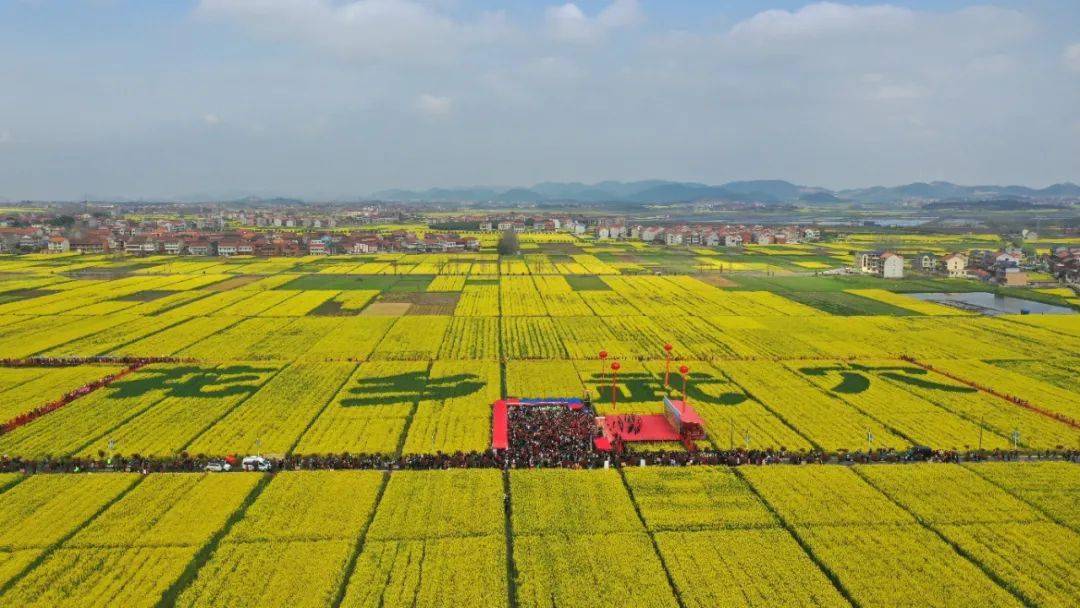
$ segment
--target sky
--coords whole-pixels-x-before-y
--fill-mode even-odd
[[[0,199],[184,198],[281,195],[317,199],[353,199],[381,189],[477,185],[528,186],[536,182],[665,179],[719,183],[739,179],[784,179],[807,185],[840,188],[939,180],[970,184],[1046,185],[1080,179],[1080,2],[1073,0],[1004,1],[989,5],[947,0],[871,2],[560,0],[0,0]]]

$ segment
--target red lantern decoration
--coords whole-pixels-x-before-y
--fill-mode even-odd
[[[599,358],[601,362],[601,378],[604,372],[604,363],[608,356],[607,350],[601,350],[599,353]]]

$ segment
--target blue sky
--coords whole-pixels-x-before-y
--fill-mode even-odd
[[[318,198],[353,197],[384,188],[475,184],[526,185],[539,181],[667,178],[717,183],[733,179],[778,178],[835,188],[925,180],[1042,185],[1080,177],[1080,2],[1060,0],[982,4],[966,2],[656,2],[627,0],[526,2],[366,0],[0,0],[0,198],[169,197],[281,194]]]

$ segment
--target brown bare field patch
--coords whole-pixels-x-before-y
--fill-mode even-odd
[[[460,297],[460,292],[384,292],[379,295],[378,301],[386,303],[408,303],[417,306],[449,306],[451,310],[457,303]]]
[[[217,292],[226,291],[252,283],[266,277],[258,275],[238,275],[238,276],[200,288],[207,290]]]
[[[407,314],[411,316],[419,315],[436,316],[434,315],[452,316],[455,309],[456,304],[413,304],[410,308]]]
[[[736,283],[725,277],[719,274],[700,274],[695,277],[704,282],[717,287],[733,287],[737,285]]]
[[[167,296],[179,293],[175,291],[159,290],[146,290],[122,296],[115,298],[116,301],[125,301],[148,302]]]
[[[540,252],[547,254],[553,254],[574,255],[583,253],[582,249],[577,244],[571,243],[539,243]]]
[[[414,304],[403,302],[375,302],[367,306],[360,314],[362,316],[404,316]]]

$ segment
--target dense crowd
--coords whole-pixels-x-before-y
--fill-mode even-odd
[[[508,449],[503,456],[505,465],[514,468],[551,467],[589,467],[602,465],[605,455],[595,450],[593,441],[601,434],[595,420],[596,414],[589,403],[576,410],[563,405],[515,407],[508,408]]]
[[[92,356],[90,357],[41,357],[19,358],[6,358],[0,359],[0,367],[69,367],[90,364],[114,364],[139,367],[155,363],[174,363],[193,360],[173,357],[134,357]]]
[[[430,470],[460,468],[602,468],[608,466],[688,466],[706,465],[729,466],[786,464],[853,464],[931,462],[951,463],[993,461],[1067,461],[1080,463],[1080,450],[1052,450],[1027,452],[1003,450],[966,451],[937,451],[925,449],[897,450],[876,450],[872,452],[814,452],[774,450],[723,450],[626,452],[621,454],[597,452],[579,447],[561,449],[529,445],[524,453],[505,451],[462,452],[413,455],[366,454],[304,455],[265,458],[270,471],[303,470]],[[152,473],[157,472],[195,472],[207,470],[207,464],[222,464],[226,459],[198,455],[180,454],[166,458],[116,455],[112,457],[82,458],[45,458],[38,460],[0,456],[0,472],[37,473],[67,473],[109,471]],[[234,471],[242,470],[238,458],[228,457]]]

